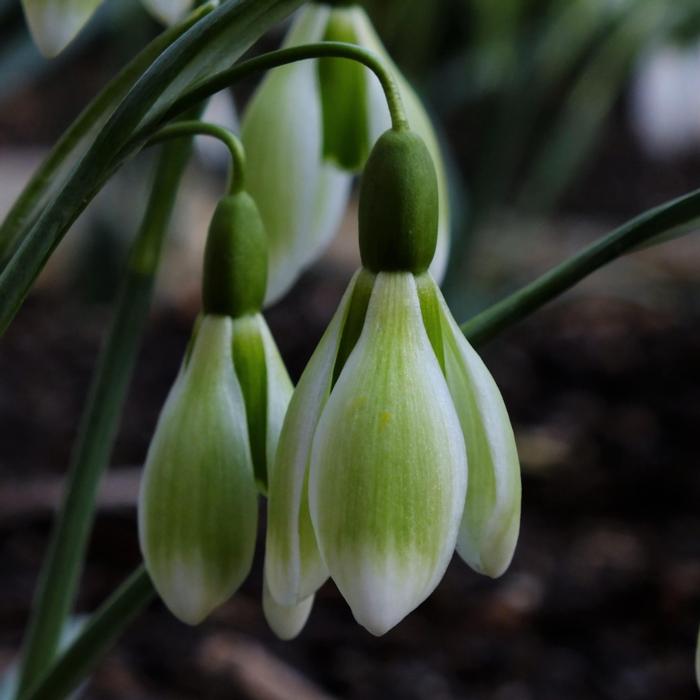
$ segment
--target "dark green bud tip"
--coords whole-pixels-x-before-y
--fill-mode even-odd
[[[416,133],[406,130],[389,130],[381,136],[372,150],[362,179],[359,206],[359,239],[363,265],[372,272],[391,271],[408,271],[418,275],[427,270],[435,253],[438,225],[438,187],[436,171],[430,154],[422,139]]]
[[[267,282],[268,260],[267,238],[262,220],[257,207],[251,196],[245,192],[223,197],[216,209],[209,230],[204,259],[203,288],[203,304],[205,314],[227,315],[234,318],[257,312],[261,309],[264,300]]]

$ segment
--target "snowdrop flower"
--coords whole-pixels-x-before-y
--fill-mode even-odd
[[[314,593],[330,575],[349,604],[357,621],[377,636],[388,631],[430,594],[442,577],[455,549],[476,571],[499,577],[510,564],[518,534],[520,507],[519,463],[508,415],[495,382],[454,321],[428,268],[435,249],[438,226],[438,184],[430,154],[420,137],[409,131],[388,131],[379,139],[367,163],[360,198],[360,243],[363,267],[354,277],[334,317],[301,378],[284,421],[270,485],[265,570],[269,595],[278,606],[309,606]]]
[[[343,58],[301,62],[272,71],[263,81],[247,107],[242,124],[242,136],[249,158],[248,186],[259,205],[270,240],[270,274],[266,303],[276,301],[290,288],[301,272],[319,257],[336,231],[347,205],[353,174],[363,167],[371,145],[390,125],[390,118],[379,80],[367,69]],[[299,11],[285,42],[285,47],[333,40],[355,43],[380,55],[396,76],[411,126],[425,140],[438,170],[440,206],[438,249],[431,269],[436,278],[441,279],[446,267],[449,243],[449,219],[447,181],[438,142],[431,123],[418,97],[390,59],[364,10],[358,4],[336,9],[324,4],[312,3]]]
[[[35,43],[44,56],[53,57],[62,51],[76,36],[102,2],[102,0],[21,0],[29,28]],[[166,23],[173,23],[182,17],[193,6],[193,0],[142,0],[145,7],[157,18]]]
[[[292,386],[268,327],[259,312],[264,295],[267,266],[264,228],[252,198],[243,192],[223,198],[212,220],[205,255],[203,294],[204,310],[196,326],[182,368],[163,408],[146,460],[139,505],[139,537],[146,566],[160,596],[175,616],[190,624],[197,624],[235,592],[250,570],[256,539],[257,517],[257,483],[262,491],[266,488],[267,466],[272,460]]]

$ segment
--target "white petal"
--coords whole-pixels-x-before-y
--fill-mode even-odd
[[[204,316],[199,324],[191,353],[170,393],[162,412],[147,457],[141,488],[139,507],[139,536],[146,566],[158,592],[171,611],[185,622],[196,624],[234,592],[251,569],[257,523],[257,503],[242,392],[233,370],[232,349],[232,321],[225,317]]]
[[[268,286],[266,303],[271,303],[283,295],[296,280],[302,270],[314,260],[336,231],[346,206],[352,177],[322,162],[322,125],[316,61],[305,61],[270,71],[249,103],[242,123],[242,137],[247,153],[246,181],[248,190],[257,203],[269,237],[270,249]],[[312,5],[301,10],[285,42],[285,46],[321,41],[329,13],[328,8]]]
[[[500,576],[508,567],[512,559],[519,534],[521,501],[521,485],[519,461],[513,432],[504,402],[495,381],[479,356],[464,337],[439,291],[435,285],[441,308],[446,377],[461,423],[466,442],[470,474],[470,484],[457,546],[458,553],[476,571],[494,577]]]
[[[193,0],[142,0],[143,4],[153,15],[156,18],[167,25],[175,23],[183,17],[193,6]]]
[[[322,556],[336,584],[350,605],[356,620],[374,634],[384,634],[430,594],[442,577],[452,555],[463,510],[467,476],[465,448],[461,428],[443,376],[424,327],[414,277],[409,273],[381,273],[376,278],[362,333],[342,371],[321,416],[314,439],[309,480],[309,500],[312,519]]]
[[[318,420],[330,392],[333,370],[357,274],[345,294],[335,315],[308,364],[293,395],[283,424],[273,469],[269,481],[268,523],[265,557],[265,574],[270,591],[278,603],[289,606],[297,603],[314,593],[327,578],[328,572],[320,557],[308,510],[306,483],[312,442]]]
[[[314,596],[310,596],[299,603],[291,606],[284,606],[277,603],[270,593],[265,577],[263,583],[263,611],[268,624],[277,637],[286,641],[291,640],[297,637],[307,622],[313,606]]]
[[[23,7],[32,36],[37,46],[43,55],[47,57],[53,57],[62,51],[74,38],[94,12],[102,0],[22,0]]]
[[[430,270],[434,278],[440,282],[444,277],[449,257],[450,237],[450,217],[449,188],[444,161],[439,143],[430,119],[419,97],[393,61],[382,43],[365,11],[359,7],[353,7],[353,18],[359,44],[375,52],[383,58],[394,72],[405,107],[411,128],[423,138],[433,158],[438,178],[439,192],[439,218],[437,248]],[[374,74],[368,71],[368,101],[370,108],[369,122],[370,128],[370,139],[372,143],[391,126],[390,118],[384,94],[379,82]]]

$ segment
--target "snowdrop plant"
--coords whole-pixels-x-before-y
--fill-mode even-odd
[[[511,560],[518,536],[521,497],[519,466],[510,420],[495,382],[454,321],[428,269],[435,250],[439,221],[438,181],[428,148],[415,132],[391,129],[380,138],[369,158],[362,181],[359,217],[363,268],[354,277],[335,316],[300,381],[285,419],[271,482],[265,572],[270,596],[283,606],[304,605],[330,574],[347,600],[357,621],[377,636],[388,631],[431,593],[442,577],[455,549],[475,570],[494,577],[503,574]]]
[[[255,538],[258,492],[269,494],[262,609],[275,633],[288,640],[298,634],[309,616],[316,590],[331,576],[359,622],[376,635],[384,633],[424,600],[439,582],[454,550],[477,572],[496,577],[507,569],[518,537],[520,498],[518,461],[508,415],[494,380],[473,348],[526,317],[605,264],[634,249],[689,232],[700,214],[700,192],[692,192],[633,219],[461,326],[452,317],[437,285],[447,240],[446,189],[434,133],[421,106],[392,65],[362,11],[345,1],[328,6],[296,0],[230,0],[207,3],[153,41],[97,96],[53,148],[0,226],[0,334],[7,329],[39,273],[76,218],[120,165],[154,143],[175,138],[159,155],[151,196],[125,270],[123,286],[84,413],[62,503],[39,579],[25,639],[14,697],[23,700],[67,697],[84,679],[126,627],[159,592],[170,609],[186,622],[198,623],[237,588],[249,570]],[[192,120],[210,96],[259,70],[273,70],[248,108],[243,136],[249,144],[249,197],[239,177],[218,208],[210,227],[203,277],[203,307],[178,377],[164,407],[147,457],[139,507],[139,526],[145,566],[139,566],[88,620],[65,650],[59,646],[74,602],[95,509],[98,482],[107,464],[143,331],[174,197],[189,154],[185,134],[215,134],[237,152],[220,128]],[[290,400],[291,384],[260,312],[264,301],[279,296],[323,247],[347,198],[350,176],[364,167],[358,225],[362,263]],[[48,53],[60,50],[99,3],[95,0],[24,0],[33,31]],[[252,42],[299,9],[286,48],[235,63]],[[385,134],[387,113],[376,106],[377,85],[364,69],[371,68],[387,98],[393,129]],[[191,3],[152,0],[149,5],[178,14]],[[266,263],[265,224],[271,237],[271,264]]]
[[[145,564],[155,586],[168,608],[182,621],[195,625],[234,593],[250,570],[255,546],[257,525],[257,482],[262,491],[266,488],[267,468],[275,451],[280,427],[293,388],[260,309],[265,291],[267,268],[265,231],[256,206],[251,196],[241,190],[220,201],[210,227],[205,254],[203,282],[203,312],[196,325],[180,373],[164,405],[146,460],[139,504],[139,534]]]
[[[362,169],[372,144],[391,124],[381,84],[365,66],[342,59],[326,58],[320,60],[295,64],[271,73],[262,83],[247,107],[242,121],[242,137],[249,156],[249,188],[258,203],[270,240],[270,276],[267,295],[268,303],[278,300],[296,280],[300,272],[320,256],[336,231],[347,206],[353,175]],[[291,47],[321,41],[344,41],[373,51],[394,75],[411,125],[429,147],[438,172],[440,208],[437,251],[431,269],[436,279],[441,279],[446,267],[450,235],[448,188],[443,159],[431,120],[416,93],[394,65],[361,6],[335,7],[319,3],[311,3],[299,12],[285,40],[285,47]]]

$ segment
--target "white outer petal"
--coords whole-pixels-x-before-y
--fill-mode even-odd
[[[310,596],[299,603],[291,606],[284,606],[277,603],[270,593],[265,576],[263,582],[263,610],[266,621],[276,636],[285,641],[292,640],[298,636],[308,620],[313,606],[314,596]]]
[[[319,421],[313,443],[309,481],[309,506],[321,554],[335,582],[348,602],[357,621],[376,636],[385,633],[422,602],[439,583],[452,556],[463,510],[468,475],[463,435],[451,396],[424,327],[414,276],[409,273],[381,273],[376,277],[362,333],[333,389]]]
[[[440,283],[445,276],[449,256],[451,223],[450,218],[449,189],[445,165],[440,146],[429,116],[415,91],[396,66],[382,43],[365,11],[356,6],[353,10],[353,20],[358,39],[358,44],[375,52],[387,62],[395,75],[408,117],[410,127],[423,138],[433,158],[438,178],[439,192],[439,218],[437,247],[430,269],[431,274]],[[373,144],[383,132],[390,128],[391,122],[383,90],[376,76],[368,70],[368,93],[370,140]]]
[[[322,120],[316,61],[304,61],[269,72],[247,107],[242,126],[242,138],[247,154],[246,187],[257,203],[269,238],[269,273],[266,305],[276,301],[293,285],[302,270],[315,260],[337,230],[347,203],[352,178],[331,165],[322,163]],[[328,8],[312,5],[300,11],[284,45],[292,46],[321,40],[329,14]]]
[[[476,571],[495,578],[503,574],[512,560],[519,533],[521,505],[521,482],[519,460],[513,432],[506,408],[498,387],[486,366],[459,329],[437,286],[435,290],[441,305],[443,337],[447,382],[459,416],[466,442],[470,473],[470,484],[457,546],[458,554]]]
[[[139,539],[146,567],[163,601],[178,618],[190,624],[198,624],[215,607],[232,595],[250,570],[254,550],[257,521],[257,502],[242,391],[233,369],[232,352],[232,321],[220,316],[204,316],[200,320],[189,359],[185,362],[162,410],[146,459],[139,497]],[[212,527],[217,535],[217,556],[212,558],[210,550]]]
[[[22,0],[22,4],[33,39],[42,54],[47,57],[54,57],[59,53],[72,41],[94,12],[102,0]]]
[[[320,558],[310,526],[308,510],[304,510],[304,491],[313,437],[319,417],[330,392],[332,374],[353,289],[355,285],[356,275],[345,294],[337,311],[302,375],[291,401],[283,424],[273,469],[269,479],[268,525],[265,553],[265,575],[271,594],[279,604],[288,606],[298,603],[314,593],[327,578],[328,573]],[[300,525],[304,521],[308,526],[300,536]],[[306,562],[302,562],[302,550],[307,547]],[[302,536],[306,536],[306,544],[300,542]]]

